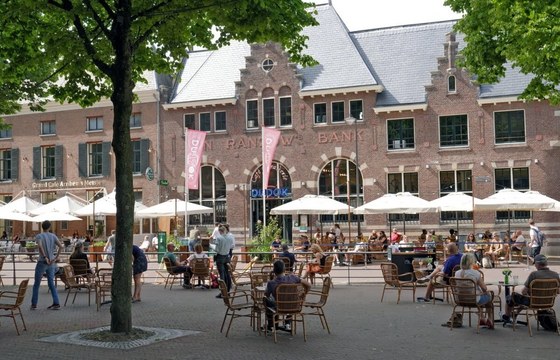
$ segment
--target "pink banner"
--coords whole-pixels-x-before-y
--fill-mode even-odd
[[[185,185],[186,189],[198,189],[199,182],[198,180],[199,176],[202,153],[204,149],[204,143],[206,135],[206,132],[194,130],[185,129]]]
[[[263,188],[266,188],[268,186],[269,174],[277,145],[280,137],[280,131],[273,129],[267,128],[263,128],[262,140],[263,152]]]

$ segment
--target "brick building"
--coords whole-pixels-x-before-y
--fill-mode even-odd
[[[429,200],[458,190],[482,199],[503,188],[538,191],[554,198],[560,198],[559,183],[548,180],[560,172],[557,107],[545,101],[524,102],[517,99],[530,79],[510,67],[503,81],[493,85],[477,84],[472,75],[457,66],[458,51],[462,46],[462,36],[453,34],[451,21],[349,32],[331,5],[317,6],[319,26],[304,29],[309,38],[307,50],[320,64],[306,69],[291,63],[288,55],[274,43],[253,45],[237,42],[219,50],[190,52],[183,71],[172,84],[153,75],[133,111],[141,117],[142,125],[131,132],[138,142],[138,176],[134,179],[139,198],[148,206],[171,197],[183,197],[184,127],[207,131],[199,191],[189,191],[189,201],[213,207],[215,214],[190,217],[189,223],[210,226],[217,221],[228,221],[241,239],[250,237],[258,220],[263,218],[261,151],[261,126],[274,127],[282,133],[269,183],[265,210],[308,194],[323,194],[354,205],[370,201],[386,193],[407,191]],[[94,176],[80,171],[80,145],[87,156],[89,144],[111,141],[110,103],[89,109],[62,107],[39,114],[19,114],[8,119],[14,119],[13,136],[0,140],[6,150],[19,149],[19,174],[16,180],[0,184],[0,193],[7,197],[21,190],[37,190],[44,200],[43,188],[33,189],[51,180],[35,180],[32,175],[33,147],[62,146],[60,181],[95,181],[95,186],[83,186],[82,195],[87,198],[98,187],[112,188],[114,173],[109,167]],[[528,229],[527,220],[532,216],[553,240],[558,235],[557,213],[516,211],[508,216],[507,212],[479,212],[471,213],[445,213],[437,214],[352,216],[349,223],[346,216],[313,218],[280,217],[286,239],[300,226],[315,227],[320,219],[325,228],[336,222],[354,235],[358,225],[364,234],[406,221],[407,234],[417,234],[423,228],[445,231],[459,223],[460,233],[490,229],[504,231],[508,229],[508,217],[512,228]],[[83,131],[91,116],[105,119],[102,131]],[[56,120],[56,136],[39,135],[42,124]],[[143,175],[147,166],[155,170],[155,181],[149,181]],[[110,148],[96,145],[109,160]],[[147,232],[148,223],[144,221],[137,231]],[[168,180],[169,186],[158,186],[158,180]]]

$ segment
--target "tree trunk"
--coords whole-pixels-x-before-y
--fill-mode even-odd
[[[132,326],[131,305],[132,257],[134,206],[132,167],[132,154],[129,123],[132,108],[134,84],[132,80],[132,66],[130,40],[130,9],[125,6],[120,11],[122,20],[114,23],[115,28],[113,45],[116,51],[116,55],[111,78],[114,86],[111,98],[113,105],[114,116],[112,145],[115,158],[116,200],[117,209],[116,218],[116,235],[114,265],[112,279],[111,329],[112,333],[130,333]]]

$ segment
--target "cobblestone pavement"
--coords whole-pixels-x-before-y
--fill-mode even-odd
[[[251,329],[248,319],[235,319],[228,339],[219,331],[225,308],[222,300],[215,298],[216,290],[186,290],[175,286],[172,291],[150,281],[143,287],[143,302],[132,304],[134,325],[193,331],[197,333],[129,350],[96,348],[74,345],[39,342],[39,338],[80,330],[110,325],[110,305],[104,305],[98,313],[94,304],[88,308],[86,294],[78,294],[75,305],[70,304],[58,311],[46,310],[51,300],[46,286],[42,286],[39,299],[39,308],[34,311],[29,310],[31,288],[27,295],[23,312],[28,330],[17,336],[11,319],[2,317],[0,329],[0,359],[36,358],[51,359],[120,359],[125,358],[162,360],[167,359],[338,359],[345,357],[368,359],[430,359],[443,356],[452,356],[455,360],[489,357],[516,359],[558,359],[558,336],[553,332],[537,331],[533,320],[534,336],[530,338],[526,327],[520,326],[515,332],[498,324],[495,330],[481,329],[480,334],[476,334],[476,328],[467,326],[452,330],[441,326],[450,316],[453,307],[445,303],[427,304],[413,302],[411,292],[403,292],[400,304],[396,304],[396,291],[386,292],[384,303],[379,303],[383,286],[380,282],[379,265],[368,265],[369,279],[365,277],[348,285],[345,276],[349,269],[337,268],[333,271],[335,283],[325,310],[332,334],[328,335],[316,317],[308,317],[306,321],[308,339],[305,343],[300,332],[293,337],[286,333],[280,333],[277,345],[271,337],[266,338]],[[487,281],[496,281],[502,277],[500,269],[485,270]],[[510,266],[522,281],[527,275],[526,266]],[[423,296],[425,291],[421,288],[415,296]],[[63,301],[65,295],[60,285],[59,292]],[[553,270],[560,271],[560,266],[552,266]]]

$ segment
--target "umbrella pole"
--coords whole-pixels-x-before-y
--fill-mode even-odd
[[[403,214],[403,235],[407,234],[406,233],[406,214]]]

